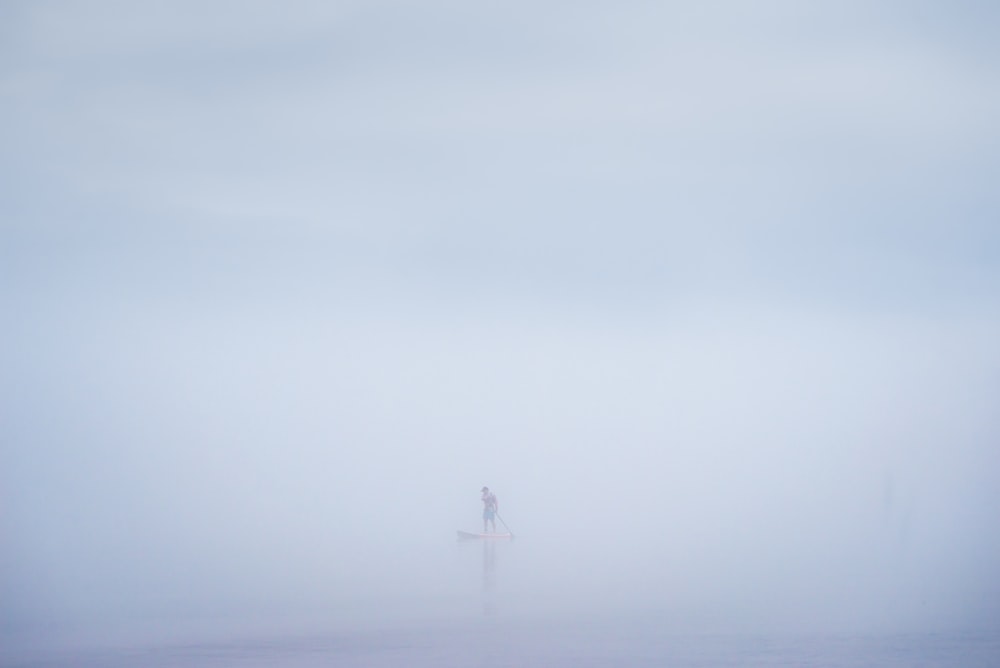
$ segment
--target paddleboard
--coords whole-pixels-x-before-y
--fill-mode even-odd
[[[471,533],[459,530],[457,533],[459,539],[507,539],[512,538],[512,534],[508,533]]]

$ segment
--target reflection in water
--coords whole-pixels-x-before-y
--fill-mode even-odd
[[[496,612],[495,596],[496,572],[496,543],[491,540],[482,540],[483,554],[483,568],[482,581],[483,603],[484,616],[493,616]]]
[[[465,556],[463,560],[469,567],[473,569],[474,550],[481,550],[481,572],[480,597],[484,615],[489,617],[497,614],[499,597],[497,575],[498,553],[503,551],[509,544],[509,540],[498,539],[488,535],[484,537],[474,534],[459,532],[459,543]],[[463,572],[471,574],[471,570]]]

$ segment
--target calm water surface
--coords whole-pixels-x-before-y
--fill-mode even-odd
[[[502,623],[485,620],[471,625],[448,624],[389,629],[364,629],[300,632],[220,632],[210,639],[203,634],[196,640],[136,638],[102,643],[63,643],[63,647],[38,645],[4,653],[3,666],[62,668],[114,668],[132,666],[190,668],[244,666],[299,668],[326,666],[387,667],[392,666],[575,666],[909,666],[1000,666],[1000,634],[983,632],[870,635],[758,635],[675,633],[654,622],[590,622]]]
[[[545,560],[528,545],[443,545],[426,558],[411,554],[407,563],[441,563],[440,572],[428,570],[400,573],[401,581],[426,582],[425,589],[386,587],[380,595],[369,591],[348,601],[341,594],[337,611],[329,610],[325,597],[311,613],[302,609],[303,601],[283,607],[269,599],[254,614],[240,605],[210,618],[203,605],[152,620],[112,623],[93,620],[59,628],[40,626],[0,629],[0,665],[4,668],[209,668],[230,666],[300,668],[327,666],[388,667],[485,667],[688,666],[961,667],[1000,667],[1000,623],[978,624],[978,630],[910,633],[833,632],[831,626],[819,624],[820,633],[792,629],[793,615],[784,622],[762,626],[776,602],[759,598],[741,613],[726,600],[714,608],[703,604],[711,594],[679,601],[677,587],[650,579],[646,601],[666,601],[644,606],[634,592],[616,600],[614,586],[596,587],[573,596],[574,587],[558,587],[559,582],[583,581],[571,562],[544,570]],[[817,605],[799,611],[816,613]]]

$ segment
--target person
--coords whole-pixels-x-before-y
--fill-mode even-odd
[[[492,532],[496,533],[495,517],[498,510],[498,503],[496,495],[491,492],[488,487],[484,486],[481,491],[481,499],[484,505],[483,514],[483,533],[487,533],[487,522],[492,526]]]

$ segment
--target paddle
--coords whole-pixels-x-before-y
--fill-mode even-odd
[[[505,522],[499,514],[498,512],[494,512],[498,520],[499,519],[501,523],[510,535],[512,539],[514,536],[513,532],[508,527]]]

